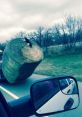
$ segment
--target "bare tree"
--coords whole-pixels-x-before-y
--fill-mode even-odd
[[[22,38],[27,37],[27,32],[22,31],[18,33],[13,37],[16,38]]]
[[[80,18],[78,18],[77,25],[78,23],[77,27],[76,36],[77,42],[81,42],[82,40],[82,19]]]
[[[43,45],[43,32],[44,28],[40,26],[37,30],[37,40],[40,46],[42,47]]]
[[[70,16],[68,18],[67,16],[66,23],[66,29],[68,33],[69,37],[68,39],[68,43],[70,48],[73,47],[75,47],[77,41],[76,34],[76,33],[79,28],[79,26],[78,19],[74,17]]]
[[[61,28],[59,24],[57,24],[53,26],[52,29],[51,35],[53,36],[51,36],[54,43],[54,44],[58,45],[61,44]]]
[[[69,15],[66,19],[65,23],[61,25],[62,39],[62,43],[66,49],[76,48],[75,47],[78,40],[79,42],[79,36],[81,36],[82,28],[82,24],[81,26],[82,22],[81,19],[70,16]]]
[[[51,42],[49,34],[49,29],[46,29],[44,35],[44,42],[43,40],[45,49],[45,55],[48,55],[48,47],[50,44],[50,40]]]

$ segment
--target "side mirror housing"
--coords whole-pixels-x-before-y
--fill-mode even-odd
[[[46,79],[48,80],[39,81],[35,83],[31,86],[31,96],[33,104],[35,110],[35,114],[38,116],[44,116],[52,114],[66,111],[74,109],[78,107],[80,101],[79,96],[79,94],[77,82],[74,77],[69,76],[65,76],[67,77],[52,78]]]

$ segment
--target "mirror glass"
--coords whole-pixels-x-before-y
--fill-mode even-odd
[[[57,112],[64,111],[76,108],[77,106],[78,108],[79,100],[78,89],[75,81],[73,80],[75,79],[69,78],[65,78],[61,79],[63,78],[57,79],[58,78],[54,79],[51,79],[38,82],[34,84],[33,85],[31,89],[32,97],[35,109],[37,114],[40,115],[46,114],[50,113],[49,114]],[[68,82],[69,80],[70,84],[67,86],[68,85],[64,86],[62,82],[65,82],[63,81]],[[68,89],[69,85],[74,85],[69,87],[71,88],[69,88]]]

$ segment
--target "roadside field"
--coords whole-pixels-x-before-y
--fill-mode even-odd
[[[70,75],[74,76],[77,80],[82,81],[82,53],[78,54],[72,54],[57,56],[49,57],[45,58],[42,62],[37,68],[35,71],[35,73],[39,74],[48,75],[60,76],[63,75]]]

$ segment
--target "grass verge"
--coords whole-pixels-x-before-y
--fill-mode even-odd
[[[82,81],[82,53],[78,53],[80,54],[71,54],[58,56],[48,57],[45,58],[40,65],[36,68],[35,73],[40,74],[47,75],[51,75],[58,76],[67,75],[74,76],[78,81]]]

